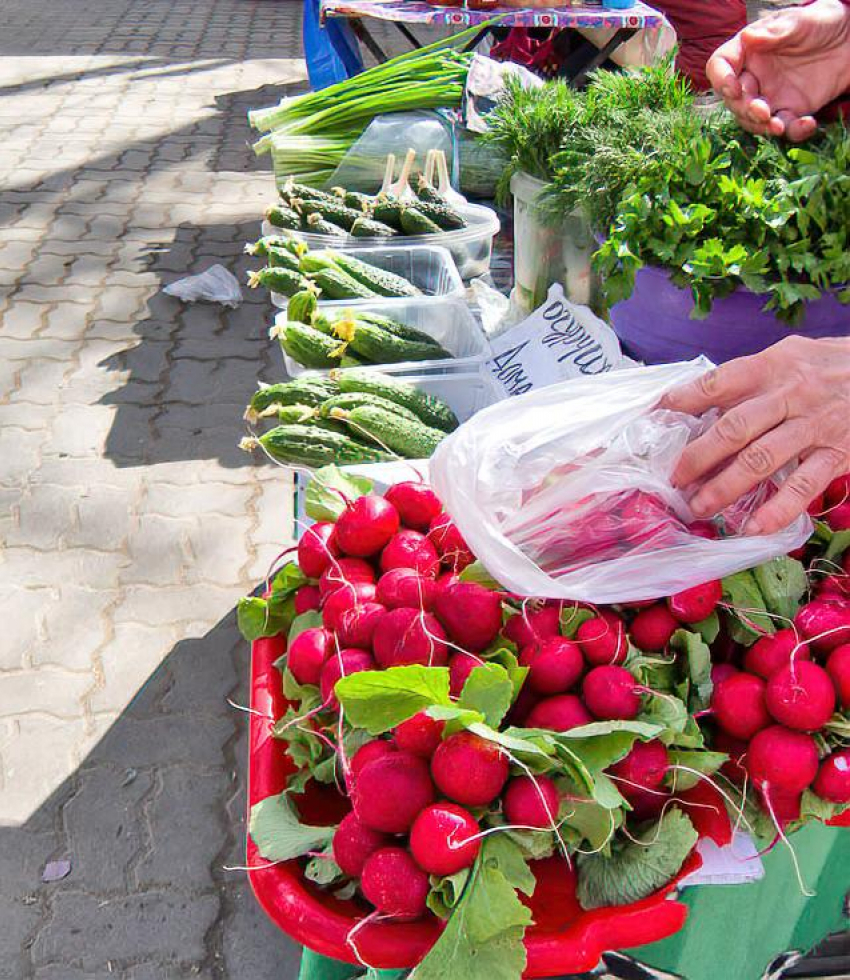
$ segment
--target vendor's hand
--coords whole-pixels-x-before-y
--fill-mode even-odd
[[[809,138],[818,127],[813,115],[850,88],[850,7],[839,0],[816,0],[810,5],[790,8],[766,17],[746,27],[717,50],[708,62],[706,71],[713,88],[721,95],[742,126],[753,133],[781,136],[797,141]]]
[[[798,463],[776,494],[753,515],[746,529],[749,534],[772,533],[790,524],[822,492],[833,478],[850,470],[850,339],[809,339],[793,335],[758,355],[736,359],[665,395],[661,407],[697,415],[715,407],[725,413],[709,430],[686,447],[672,477],[675,485],[683,488],[704,483],[690,502],[696,517],[709,517],[719,512],[788,463]]]

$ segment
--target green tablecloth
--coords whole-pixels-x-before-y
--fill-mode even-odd
[[[700,886],[683,889],[679,897],[690,908],[685,929],[667,940],[627,952],[642,964],[691,980],[717,980],[718,975],[736,980],[760,980],[776,957],[787,951],[808,951],[829,934],[848,927],[844,914],[844,897],[850,890],[850,831],[813,824],[791,837],[805,882],[815,895],[807,898],[800,890],[788,850],[781,843],[764,857],[766,876],[756,883],[731,886]],[[368,980],[401,980],[405,971],[363,971],[304,950],[300,980],[347,980],[360,976]]]

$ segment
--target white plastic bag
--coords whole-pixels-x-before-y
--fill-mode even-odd
[[[431,461],[432,484],[477,557],[496,580],[516,594],[607,603],[657,598],[761,563],[800,547],[812,530],[805,515],[777,535],[745,536],[741,533],[751,512],[774,491],[774,483],[766,482],[710,523],[695,521],[685,495],[671,486],[670,476],[683,448],[714,421],[714,412],[700,419],[654,408],[665,391],[698,377],[712,366],[705,357],[688,363],[636,368],[573,379],[503,401],[479,412],[441,443]]]
[[[241,288],[236,278],[222,265],[216,264],[199,274],[183,278],[164,287],[164,293],[187,302],[202,300],[219,303],[234,308],[241,304],[242,300]]]

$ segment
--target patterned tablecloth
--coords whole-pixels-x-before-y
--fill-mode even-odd
[[[611,28],[658,29],[665,24],[664,16],[639,0],[627,10],[604,9],[599,5],[575,5],[547,8],[492,8],[485,11],[454,7],[440,7],[416,0],[321,0],[321,15],[323,19],[327,17],[366,17],[413,24],[448,25],[460,28],[483,23],[498,17],[504,26],[516,25],[542,27],[583,28]]]

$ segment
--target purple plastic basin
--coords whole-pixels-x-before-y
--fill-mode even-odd
[[[727,297],[715,300],[710,315],[702,320],[690,319],[693,302],[690,291],[673,286],[668,270],[646,266],[637,271],[634,291],[628,299],[614,305],[610,311],[610,323],[630,355],[649,364],[667,363],[685,360],[704,354],[717,364],[763,350],[793,333],[815,338],[850,335],[850,306],[842,305],[831,293],[808,305],[804,322],[793,329],[762,308],[768,298],[740,288]]]

